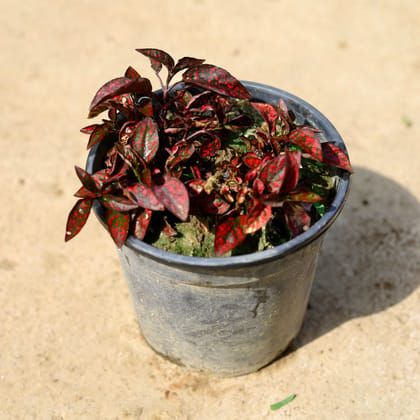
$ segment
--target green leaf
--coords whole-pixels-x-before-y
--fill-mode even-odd
[[[291,394],[291,395],[284,399],[278,402],[271,405],[270,408],[270,409],[274,411],[282,407],[290,402],[295,399],[296,395],[297,394]]]
[[[321,203],[313,203],[313,205],[315,208],[320,217],[324,216],[325,212],[325,205]]]

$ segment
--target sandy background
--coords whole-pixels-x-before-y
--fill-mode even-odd
[[[419,309],[420,249],[420,4],[417,0],[388,1],[232,0],[126,1],[0,0],[1,173],[0,262],[0,419],[406,419],[420,419],[420,313]],[[229,69],[239,79],[257,81],[282,88],[309,101],[327,115],[345,138],[356,172],[348,205],[326,240],[303,330],[289,354],[258,373],[229,380],[187,371],[153,354],[140,336],[112,240],[93,217],[78,238],[64,245],[65,222],[78,182],[72,165],[84,166],[86,138],[78,130],[89,123],[85,118],[91,98],[102,83],[121,74],[130,64],[151,78],[148,61],[133,50],[142,47],[156,47],[168,50],[175,57],[196,56]],[[268,406],[296,392],[296,400],[274,413]]]

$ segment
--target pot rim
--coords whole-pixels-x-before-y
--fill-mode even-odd
[[[165,264],[181,268],[211,268],[215,270],[221,270],[244,267],[252,265],[265,263],[285,256],[308,245],[326,232],[341,212],[348,195],[350,184],[350,174],[345,171],[339,170],[340,174],[336,194],[329,208],[324,215],[305,232],[285,243],[267,250],[237,256],[221,257],[203,257],[187,256],[162,250],[129,235],[124,245],[148,257]],[[258,99],[269,103],[271,97],[282,98],[289,102],[298,104],[309,111],[312,117],[323,125],[330,141],[339,145],[347,154],[347,149],[341,136],[333,125],[322,113],[309,103],[294,95],[280,89],[256,82],[242,81],[250,92],[253,99]],[[99,200],[95,199],[93,205],[95,213],[102,225],[107,229],[104,210]],[[90,150],[86,164],[86,169],[89,173],[93,172],[94,162],[99,143]]]

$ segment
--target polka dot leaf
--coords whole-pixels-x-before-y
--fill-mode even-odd
[[[196,85],[208,90],[224,95],[240,99],[246,99],[251,97],[251,95],[243,85],[227,71],[219,67],[208,64],[201,64],[187,70],[183,75],[183,82]]]
[[[85,224],[90,213],[93,201],[92,199],[88,198],[83,198],[78,200],[70,212],[68,218],[66,226],[65,241],[67,241],[71,239],[78,234]]]

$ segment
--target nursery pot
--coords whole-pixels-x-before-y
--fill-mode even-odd
[[[222,376],[234,376],[250,373],[268,364],[284,352],[300,330],[306,309],[323,237],[342,209],[349,189],[349,174],[337,169],[337,185],[335,198],[323,217],[306,231],[288,242],[268,250],[245,255],[219,258],[190,257],[171,253],[161,250],[130,236],[119,252],[120,259],[143,336],[150,346],[158,353],[174,362],[188,367],[212,372]],[[277,104],[280,97],[295,114],[298,124],[306,123],[323,131],[319,135],[321,141],[328,139],[346,151],[342,138],[325,116],[312,106],[299,98],[284,91],[257,83],[243,82],[256,101]],[[87,162],[87,171],[91,173],[103,168],[105,154],[108,146],[103,142],[91,149]],[[93,208],[105,227],[104,209],[96,199]]]

